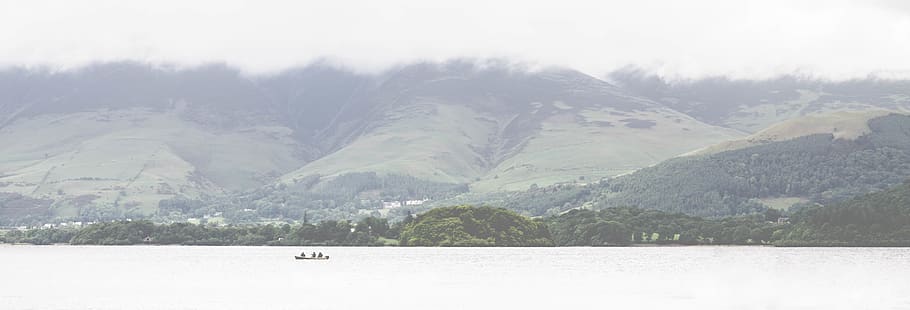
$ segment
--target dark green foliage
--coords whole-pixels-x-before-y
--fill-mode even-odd
[[[537,216],[540,215],[550,215],[557,214],[561,211],[580,205],[590,199],[591,193],[591,188],[569,184],[560,184],[558,185],[543,187],[534,187],[525,192],[516,193],[503,200],[502,207]]]
[[[782,240],[777,244],[787,246],[801,245],[824,246],[910,246],[910,182],[888,190],[862,196],[834,206],[809,208],[803,209],[792,217],[795,225],[792,229],[778,233]]]
[[[834,139],[831,134],[820,134],[709,155],[680,157],[622,176],[587,185],[563,184],[544,187],[533,187],[527,191],[509,194],[490,194],[477,199],[531,216],[548,216],[579,207],[598,209],[625,206],[633,206],[705,217],[720,217],[764,212],[768,209],[757,200],[764,198],[793,197],[805,198],[809,201],[793,208],[798,209],[818,203],[826,205],[899,184],[910,175],[910,116],[894,114],[869,120],[871,132],[855,140]]]
[[[455,206],[434,209],[420,215],[411,223],[407,224],[401,233],[400,240],[401,245],[422,246],[548,246],[552,245],[547,227],[544,223],[526,218],[506,209],[487,207]]]
[[[704,156],[676,158],[626,176],[604,181],[592,188],[593,196],[587,199],[598,209],[619,206],[632,206],[711,217],[755,213],[765,209],[754,198],[793,197],[805,197],[814,202],[827,204],[899,184],[910,175],[910,116],[893,114],[868,121],[872,132],[854,141],[837,139],[829,134],[811,135],[789,140]],[[555,206],[578,199],[571,197],[554,202]]]
[[[25,243],[39,245],[60,244],[69,242],[76,233],[77,229],[31,229],[23,231],[17,230],[12,230],[4,233],[0,232],[0,243]]]
[[[73,244],[118,245],[137,244],[225,245],[335,245],[366,246],[381,245],[377,237],[398,237],[390,234],[388,223],[385,219],[367,218],[360,221],[369,227],[361,228],[359,224],[356,228],[346,221],[323,221],[316,225],[310,224],[293,225],[286,224],[278,226],[274,225],[237,226],[217,227],[184,223],[176,223],[164,225],[155,225],[147,221],[127,221],[102,223],[90,225],[69,236],[73,237],[60,242],[69,242]],[[24,242],[33,243],[20,238]]]
[[[756,215],[716,219],[705,219],[677,213],[670,213],[654,210],[647,210],[631,207],[606,208],[600,211],[582,210],[573,210],[562,215],[549,218],[547,222],[556,246],[588,246],[623,245],[646,243],[669,244],[767,244],[772,241],[771,236],[775,228],[784,227],[765,221],[763,216]]]
[[[358,221],[356,227],[356,231],[370,235],[380,236],[390,238],[394,238],[398,235],[394,233],[391,228],[387,219],[372,217],[368,217]]]

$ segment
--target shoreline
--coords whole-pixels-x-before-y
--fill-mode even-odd
[[[699,244],[695,245],[677,244],[644,244],[597,246],[491,246],[474,247],[468,246],[464,247],[452,246],[383,246],[357,245],[241,245],[195,245],[173,244],[135,244],[113,245],[89,244],[74,245],[67,243],[43,244],[19,243],[0,243],[0,247],[14,247],[23,246],[46,247],[161,247],[277,247],[325,247],[329,248],[338,247],[379,248],[678,248],[701,247],[740,247],[779,248],[783,249],[790,248],[910,248],[910,246],[902,245],[779,245],[767,244],[753,245],[731,244]]]

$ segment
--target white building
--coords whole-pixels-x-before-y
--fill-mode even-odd
[[[420,200],[409,200],[405,201],[405,205],[408,206],[415,206],[424,204],[427,201],[429,201],[429,199],[424,199]]]

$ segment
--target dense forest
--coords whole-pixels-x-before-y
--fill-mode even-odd
[[[548,220],[549,229],[557,246],[625,245],[643,243],[674,244],[772,244],[776,246],[910,246],[910,181],[890,189],[861,196],[844,202],[828,206],[814,205],[803,207],[790,212],[789,217],[774,209],[766,209],[764,213],[720,218],[703,218],[674,213],[628,207],[607,208],[599,211],[574,210]]]
[[[904,181],[910,174],[910,116],[894,114],[869,120],[871,132],[855,140],[836,139],[830,134],[819,134],[708,155],[679,157],[628,175],[605,180],[585,186],[567,184],[534,189],[514,195],[503,205],[530,215],[552,214],[579,207],[598,209],[623,206],[632,206],[706,217],[715,217],[759,213],[768,208],[757,199],[769,198],[794,197],[813,203],[831,204],[864,194],[888,188]]]
[[[776,245],[789,246],[910,246],[910,181],[904,184],[885,191],[865,195],[833,206],[809,208],[801,210],[792,216],[795,224],[790,230],[780,233]]]

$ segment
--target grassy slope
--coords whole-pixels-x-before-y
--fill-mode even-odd
[[[835,138],[853,140],[870,132],[867,120],[889,114],[889,111],[874,109],[863,111],[843,111],[817,114],[783,121],[758,132],[743,139],[729,141],[714,145],[691,153],[693,155],[704,155],[745,148],[758,145],[788,140],[802,136],[817,134],[832,134]]]
[[[705,155],[677,157],[635,172],[584,186],[569,185],[545,187],[492,198],[493,205],[502,206],[532,215],[555,214],[572,208],[601,208],[623,206],[632,206],[704,216],[722,216],[759,211],[766,207],[785,210],[795,204],[828,204],[901,183],[910,175],[910,115],[892,114],[867,120],[869,133],[857,139],[836,139],[833,134],[814,134],[784,141],[771,142],[746,148]]]
[[[840,112],[848,114],[859,111],[864,112],[869,111],[881,115],[886,114],[881,110],[886,109],[893,112],[910,112],[910,102],[903,98],[893,97],[894,106],[885,108],[886,104],[872,104],[861,101],[853,100],[842,101],[838,100],[822,99],[826,93],[808,90],[797,90],[800,95],[798,99],[780,102],[770,102],[754,106],[743,107],[736,113],[724,119],[722,123],[726,127],[735,128],[750,132],[758,132],[770,127],[775,127],[784,122],[791,120],[803,119],[808,116],[815,116],[830,117]]]
[[[789,100],[778,102],[768,102],[752,106],[740,106],[739,110],[722,121],[723,125],[727,127],[734,128],[749,132],[757,132],[769,127],[776,123],[782,122],[790,119],[799,118],[814,102],[820,98],[821,94],[815,91],[801,89],[796,91],[800,97]]]
[[[310,175],[336,176],[347,173],[370,171],[408,174],[433,181],[456,183],[472,183],[472,191],[487,192],[505,190],[523,190],[532,184],[545,185],[576,180],[582,176],[589,180],[626,173],[683,153],[697,147],[711,144],[742,136],[738,132],[705,124],[668,109],[632,112],[579,110],[563,105],[544,121],[541,128],[520,151],[497,163],[488,158],[488,150],[496,148],[494,137],[504,122],[463,107],[427,100],[419,104],[394,111],[385,117],[391,120],[341,150],[313,162],[283,177],[286,183]],[[627,119],[652,120],[656,125],[649,128],[631,128],[622,121]]]
[[[248,186],[258,186],[301,162],[294,155],[295,145],[283,136],[284,132],[273,128],[256,128],[241,132],[219,132],[204,129],[181,120],[174,114],[132,110],[110,112],[80,113],[58,116],[50,115],[19,121],[0,131],[0,176],[0,191],[22,193],[30,196],[51,198],[60,200],[58,213],[70,214],[81,199],[76,196],[97,195],[95,203],[135,206],[146,212],[156,210],[157,201],[179,193],[191,197],[220,194],[225,189],[241,189]]]
[[[344,148],[310,163],[284,176],[282,180],[288,182],[310,175],[334,176],[354,172],[370,172],[406,174],[433,181],[455,183],[466,183],[483,174],[486,164],[480,152],[490,135],[495,131],[494,124],[483,116],[469,109],[456,106],[441,104],[428,99],[417,104],[390,111],[381,125]]]
[[[658,109],[649,111],[623,112],[608,110],[567,111],[554,115],[544,122],[542,130],[531,140],[521,152],[505,160],[488,173],[481,181],[472,184],[472,189],[484,192],[503,190],[523,190],[536,183],[540,186],[576,180],[583,183],[634,171],[688,151],[695,147],[712,144],[742,136],[738,132],[705,124],[670,110]],[[649,128],[635,128],[626,126],[626,119],[647,120],[652,121],[656,124]]]
[[[760,203],[773,208],[786,208],[795,203],[837,201],[843,198],[893,185],[907,178],[910,139],[907,138],[908,115],[896,114],[868,118],[869,114],[854,114],[864,126],[853,126],[856,131],[842,137],[854,137],[854,139],[839,139],[833,134],[818,134],[811,130],[805,131],[807,136],[706,155],[677,158],[627,176],[611,180],[599,199],[603,205],[639,205],[644,207],[706,215],[726,215],[725,207],[749,208],[748,202]],[[803,128],[823,128],[816,117],[805,122]],[[768,130],[786,132],[800,121],[784,123],[781,128]],[[831,122],[843,124],[844,118],[827,118]],[[864,132],[864,136],[857,138],[853,134]],[[859,124],[851,119],[850,124]]]

